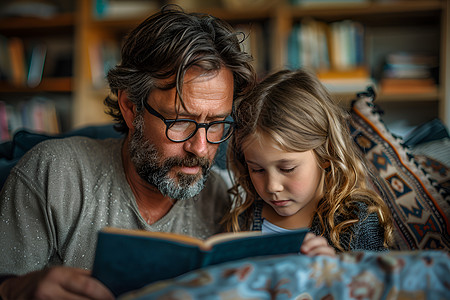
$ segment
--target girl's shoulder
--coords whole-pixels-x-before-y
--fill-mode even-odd
[[[370,195],[360,194],[359,195],[350,197],[344,206],[349,210],[353,211],[354,213],[358,213],[363,214],[373,210],[378,207],[377,200],[373,199],[374,198]]]

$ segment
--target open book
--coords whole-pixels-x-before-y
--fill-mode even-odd
[[[229,261],[258,256],[298,253],[304,238],[308,230],[304,229],[290,231],[283,233],[262,235],[261,232],[253,231],[234,233],[222,233],[215,235],[204,241],[199,239],[179,234],[110,228],[105,228],[99,232],[96,252],[92,275],[103,283],[117,296],[125,292],[139,288],[156,281],[172,278],[192,270]]]

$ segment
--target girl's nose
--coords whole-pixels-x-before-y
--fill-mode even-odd
[[[268,178],[266,184],[266,191],[271,194],[273,194],[280,193],[282,190],[283,192],[283,186],[280,180],[275,176],[268,175]]]

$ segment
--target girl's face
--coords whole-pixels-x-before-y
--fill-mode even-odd
[[[251,139],[244,144],[244,154],[252,183],[260,197],[279,215],[284,217],[297,216],[308,222],[316,209],[318,202],[323,195],[323,170],[319,165],[312,150],[304,152],[288,152],[281,150],[278,146],[270,137],[264,136],[262,141]]]

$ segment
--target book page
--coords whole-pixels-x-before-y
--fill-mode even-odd
[[[167,240],[175,241],[181,243],[196,245],[200,247],[204,246],[204,241],[200,239],[193,237],[185,235],[175,233],[163,232],[155,232],[143,230],[138,230],[124,229],[108,227],[101,230],[104,232],[120,234],[129,235],[139,236]]]
[[[248,237],[253,236],[258,236],[263,235],[258,231],[229,232],[216,234],[204,240],[190,236],[181,234],[166,232],[155,232],[143,230],[122,229],[120,228],[107,227],[101,230],[104,232],[111,233],[155,238],[159,239],[175,241],[181,243],[195,245],[199,247],[204,250],[208,250],[215,244],[226,241],[236,239]]]
[[[204,245],[208,247],[208,249],[212,247],[212,245],[222,242],[236,239],[248,237],[253,236],[260,236],[263,234],[259,231],[245,231],[241,232],[231,232],[221,233],[214,235],[207,239],[204,243]]]

